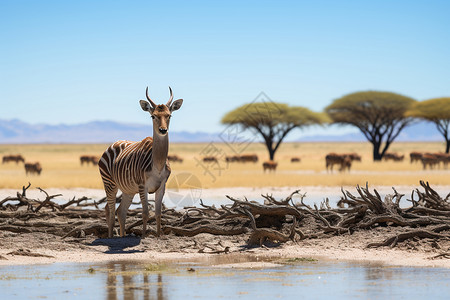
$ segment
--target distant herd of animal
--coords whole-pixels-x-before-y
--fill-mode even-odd
[[[421,162],[424,170],[428,168],[431,169],[438,168],[441,163],[446,170],[450,161],[450,154],[440,153],[416,152],[410,152],[410,163]],[[328,153],[325,158],[327,171],[332,171],[335,164],[339,166],[339,171],[342,172],[346,170],[350,171],[351,166],[353,161],[361,161],[361,156],[356,153],[346,153],[342,154],[332,153]],[[387,152],[383,157],[383,161],[403,162],[405,155],[400,155],[397,153],[391,153]]]
[[[428,169],[426,168],[433,169],[439,167],[441,163],[446,170],[450,161],[450,154],[442,153],[414,152],[410,152],[410,163],[421,162],[424,170]],[[361,156],[356,153],[348,153],[340,154],[334,153],[330,153],[325,156],[326,164],[326,169],[332,171],[333,169],[333,165],[335,164],[339,165],[339,171],[351,170],[350,169],[353,161],[361,161]],[[386,161],[402,162],[406,155],[400,155],[397,153],[388,153],[383,156],[383,160]]]
[[[4,155],[2,159],[2,164],[8,163],[11,162],[15,162],[16,164],[23,163],[24,163],[24,167],[26,175],[34,175],[32,174],[40,175],[42,171],[42,167],[40,163],[41,162],[25,162],[25,158],[21,155],[20,154],[16,154],[14,155]],[[83,155],[81,156],[80,157],[80,164],[82,165],[87,164],[87,165],[91,164],[95,166],[98,165],[99,157],[95,156]]]
[[[441,164],[446,170],[450,161],[450,154],[440,153],[416,152],[410,152],[410,163],[421,162],[424,170],[429,169],[439,168]],[[332,172],[335,164],[340,172],[350,171],[353,162],[361,162],[361,156],[356,153],[330,153],[325,156],[325,164],[327,172]],[[2,164],[13,162],[17,164],[24,163],[24,167],[26,175],[33,174],[40,175],[42,171],[42,165],[38,162],[26,162],[23,156],[19,154],[13,155],[4,155],[2,159]],[[242,155],[225,156],[226,163],[257,163],[259,160],[257,154],[244,154]],[[91,164],[94,166],[98,165],[99,157],[90,155],[83,155],[79,157],[81,166]],[[401,162],[405,159],[405,155],[400,155],[396,153],[385,153],[383,159],[386,161]],[[263,171],[274,172],[278,166],[277,162],[269,160],[262,163]],[[214,156],[206,156],[201,159],[205,163],[218,163],[219,159]],[[176,155],[168,155],[168,161],[176,163],[182,163],[184,159]],[[290,163],[297,163],[301,162],[301,157],[290,157]]]
[[[442,163],[445,170],[450,162],[450,154],[440,153],[416,152],[410,152],[410,163],[421,162],[424,170],[437,168]],[[356,153],[328,153],[325,157],[326,170],[332,172],[334,165],[339,165],[339,172],[350,171],[353,161],[361,162],[361,156]],[[255,154],[246,154],[242,155],[228,156],[224,158],[227,163],[234,162],[239,162],[244,163],[251,162],[255,163],[258,162],[258,156]],[[384,161],[402,162],[406,156],[396,153],[388,153],[383,156]],[[263,171],[275,171],[279,163],[270,160],[262,163]],[[214,156],[206,156],[202,158],[204,163],[218,163],[218,158]],[[168,156],[169,161],[177,162],[181,162],[184,160],[176,155]],[[297,163],[301,162],[301,157],[290,157],[290,163]]]
[[[4,155],[2,159],[2,164],[8,163],[11,162],[15,162],[17,165],[20,162],[24,163],[24,167],[25,169],[26,175],[31,174],[35,174],[40,175],[41,171],[42,173],[42,168],[39,162],[29,163],[31,162],[25,162],[24,156],[20,155]]]

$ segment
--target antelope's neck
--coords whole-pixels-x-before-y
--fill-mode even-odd
[[[153,134],[153,146],[152,154],[153,160],[153,165],[157,170],[161,172],[164,168],[165,167],[168,153],[168,149],[169,143],[168,138],[168,134],[164,135],[166,136],[161,136],[155,132]]]

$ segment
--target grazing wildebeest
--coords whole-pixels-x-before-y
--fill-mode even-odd
[[[255,163],[258,162],[258,156],[255,154],[244,154],[240,156],[238,161],[241,162],[245,163],[247,162],[251,162]]]
[[[3,164],[6,163],[13,161],[17,164],[20,162],[25,162],[25,160],[22,155],[5,155],[4,157],[3,155],[2,162]]]
[[[424,153],[421,158],[422,166],[423,164],[423,168],[425,171],[427,166],[430,168],[428,169],[433,169],[434,167],[439,165],[440,160],[439,159],[435,154],[431,153]]]
[[[348,156],[344,156],[343,159],[342,163],[341,163],[339,171],[341,172],[345,171],[346,168],[348,172],[349,171],[350,171],[352,163],[352,161],[350,157]]]
[[[292,157],[290,161],[292,162],[290,163],[301,162],[301,158],[297,157]]]
[[[241,159],[240,158],[238,155],[235,155],[231,156],[226,156],[225,158],[226,162],[237,162]]]
[[[81,157],[80,155],[80,163],[82,166],[85,162],[88,166],[90,162],[91,163],[95,166],[98,165],[99,159],[97,156],[82,155]]]
[[[333,166],[336,164],[340,166],[339,171],[341,172],[346,170],[350,171],[352,162],[351,158],[346,154],[328,153],[325,158],[326,164],[326,169],[332,171],[333,171]]]
[[[387,161],[391,160],[395,162],[400,162],[404,160],[404,155],[400,155],[396,153],[394,153],[386,152],[383,157],[385,161]]]
[[[217,158],[213,156],[205,156],[207,157],[203,157],[203,162],[218,162]]]
[[[241,163],[251,162],[255,163],[258,162],[258,156],[255,154],[241,154],[243,155],[238,155],[226,156],[225,158],[226,162],[243,162]]]
[[[90,156],[85,155],[81,155],[83,156],[80,156],[80,164],[83,165],[84,163],[89,164],[91,160],[90,161]]]
[[[42,171],[42,168],[39,162],[34,162],[36,163],[26,163],[24,164],[26,175],[31,174],[35,174],[40,175]]]
[[[411,152],[410,155],[410,163],[419,162],[420,162],[423,155],[423,153],[419,152]]]
[[[348,153],[344,154],[341,155],[344,155],[348,157],[349,157],[352,162],[355,161],[361,162],[361,156],[359,154],[355,153]]]
[[[170,162],[177,162],[182,163],[183,161],[183,159],[177,155],[168,155],[167,158],[169,161]]]
[[[449,162],[450,164],[450,154],[446,153],[441,153],[441,158],[440,156],[441,163],[442,161],[445,169],[449,168],[448,167]]]
[[[434,166],[440,167],[440,163],[442,162],[445,169],[447,169],[448,165],[450,161],[450,154],[442,153],[424,153],[421,160],[423,165],[424,169],[426,169],[426,165],[429,165],[431,170]]]
[[[433,154],[437,159],[439,161],[439,165],[442,161],[443,164],[443,167],[446,169],[450,160],[450,154],[442,153],[433,153]]]
[[[115,213],[116,195],[119,188],[122,192],[122,199],[118,209],[118,216],[121,236],[125,236],[125,222],[128,209],[135,194],[139,193],[142,205],[143,230],[141,235],[145,238],[147,222],[149,218],[148,193],[155,193],[155,205],[156,235],[161,236],[161,220],[162,202],[165,191],[166,182],[170,175],[171,171],[170,165],[167,159],[169,146],[168,132],[170,120],[172,113],[181,107],[183,100],[179,99],[172,102],[173,96],[171,88],[169,101],[165,104],[158,105],[149,98],[147,86],[146,97],[148,101],[140,100],[140,105],[143,110],[149,112],[153,123],[153,137],[148,137],[139,142],[121,141],[116,142],[106,149],[99,162],[99,168],[107,197],[106,216],[108,227],[108,236],[112,238],[115,219]]]
[[[267,161],[263,163],[263,171],[265,172],[267,169],[270,173],[270,171],[274,171],[274,173],[277,167],[277,162],[271,161]]]

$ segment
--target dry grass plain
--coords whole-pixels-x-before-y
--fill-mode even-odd
[[[256,153],[259,158],[259,163],[226,163],[224,159],[226,155],[233,155],[235,150],[243,148],[238,145],[232,145],[217,143],[201,143],[195,144],[175,143],[170,145],[170,154],[176,154],[185,160],[181,163],[172,163],[172,178],[187,180],[170,181],[169,188],[189,188],[197,184],[202,188],[244,187],[290,187],[313,186],[347,186],[364,185],[367,181],[372,186],[388,186],[411,185],[418,186],[420,180],[427,180],[433,185],[450,185],[450,170],[439,169],[435,170],[422,170],[421,163],[409,164],[409,152],[414,151],[441,152],[444,148],[443,143],[438,142],[434,143],[394,143],[389,151],[405,154],[405,160],[401,162],[373,162],[371,158],[371,144],[365,142],[327,143],[308,143],[283,143],[275,156],[278,166],[276,173],[263,173],[262,162],[268,158],[267,151],[262,144],[248,144],[242,153]],[[0,145],[0,156],[21,153],[28,162],[40,161],[43,169],[41,176],[32,175],[26,176],[23,164],[8,163],[0,165],[0,188],[8,188],[19,189],[30,181],[34,187],[48,188],[53,187],[65,188],[80,187],[101,189],[102,185],[97,166],[80,166],[79,156],[84,155],[101,155],[108,145],[104,144],[65,144],[61,145],[44,144],[40,145]],[[324,156],[330,152],[356,152],[362,155],[362,162],[355,162],[350,172],[340,173],[336,171],[332,173],[326,173]],[[216,155],[219,159],[218,163],[204,164],[201,159],[207,155]],[[301,163],[291,163],[290,158],[296,156],[301,158]]]

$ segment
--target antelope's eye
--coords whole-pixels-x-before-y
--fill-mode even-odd
[[[150,118],[155,119],[155,116],[153,115],[150,116],[152,117]]]
[[[168,119],[171,119],[171,115],[170,116],[169,114]]]

